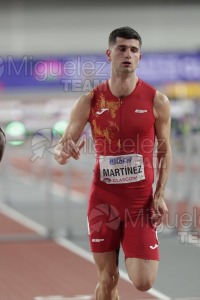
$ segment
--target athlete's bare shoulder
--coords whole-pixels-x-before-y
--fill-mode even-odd
[[[74,107],[76,106],[87,107],[89,106],[90,108],[92,97],[93,97],[93,93],[92,92],[88,92],[90,93],[81,96],[76,100],[73,106]]]
[[[168,119],[170,115],[170,104],[169,100],[166,95],[158,91],[157,90],[154,99],[154,104],[153,106],[154,110],[154,114],[156,118],[160,117],[165,119],[166,118]]]
[[[79,101],[82,101],[88,103],[86,104],[90,104],[93,96],[93,91],[90,91],[90,92],[81,96],[80,95]]]
[[[77,117],[81,117],[81,119],[84,118],[88,118],[90,113],[91,102],[93,97],[93,93],[92,92],[88,92],[90,93],[81,96],[76,100],[72,108],[71,114],[76,116]]]

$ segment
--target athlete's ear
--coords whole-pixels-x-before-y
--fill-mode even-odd
[[[137,67],[138,69],[139,67],[140,61],[142,57],[142,54],[140,53],[138,62]]]
[[[111,50],[109,49],[105,51],[107,52],[106,53],[108,61],[111,61],[111,55],[110,57],[111,53]]]

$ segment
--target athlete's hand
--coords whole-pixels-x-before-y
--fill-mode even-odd
[[[164,200],[163,196],[158,195],[155,193],[153,201],[154,215],[153,213],[152,219],[153,223],[157,226],[159,226],[162,222],[165,215],[168,211],[166,204]]]
[[[73,158],[77,160],[80,158],[80,151],[83,146],[84,146],[85,142],[83,139],[79,144],[76,144],[72,139],[68,139],[68,141],[64,143],[62,150],[62,152],[65,156],[66,154]]]
[[[60,143],[56,146],[54,152],[54,156],[58,163],[62,165],[66,164],[70,157],[71,157],[77,160],[80,158],[80,151],[83,146],[84,146],[85,142],[83,139],[79,144],[77,144],[71,139],[67,139],[69,140],[66,142],[63,143],[65,144]]]

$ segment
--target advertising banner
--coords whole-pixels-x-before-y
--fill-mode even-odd
[[[109,78],[110,72],[110,64],[107,60],[106,55],[79,55],[75,56],[49,57],[41,57],[25,56],[18,58],[10,56],[4,57],[0,57],[0,90],[9,89],[42,89],[57,88],[66,91],[88,91],[93,87]],[[200,82],[200,53],[144,53],[139,66],[136,72],[139,77],[150,84],[157,85],[178,82]]]

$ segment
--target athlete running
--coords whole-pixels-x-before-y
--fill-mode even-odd
[[[119,299],[117,288],[119,278],[118,265],[118,256],[121,245],[124,251],[126,267],[129,277],[137,289],[141,291],[146,291],[151,288],[156,278],[159,258],[159,247],[155,228],[161,223],[164,216],[168,211],[164,199],[164,191],[168,177],[171,163],[170,132],[170,106],[167,97],[137,77],[136,70],[141,59],[141,49],[142,41],[140,35],[130,27],[123,27],[112,31],[109,37],[109,48],[106,52],[107,57],[111,64],[111,72],[110,79],[93,89],[89,94],[82,96],[77,100],[72,109],[69,122],[64,134],[55,150],[55,159],[62,165],[66,164],[70,157],[79,159],[81,149],[84,145],[84,141],[79,143],[80,136],[87,122],[90,123],[97,156],[91,188],[88,209],[88,222],[90,243],[98,273],[99,280],[95,292],[96,300],[115,300]],[[154,180],[154,152],[157,157],[157,169],[155,191],[151,191]]]

